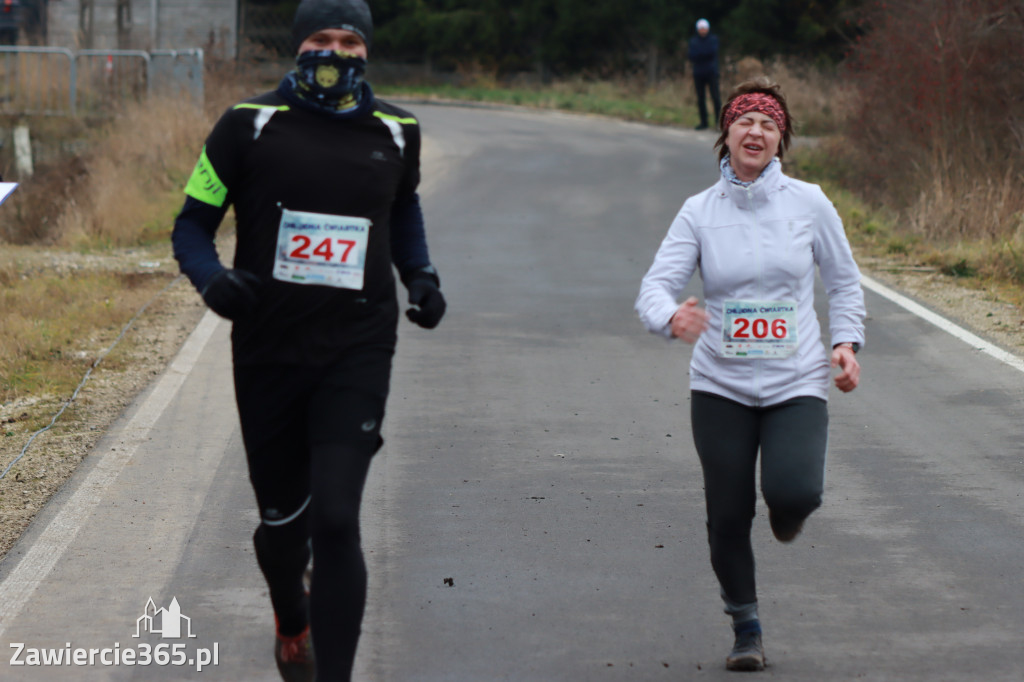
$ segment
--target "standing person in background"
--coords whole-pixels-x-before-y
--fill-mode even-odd
[[[696,24],[696,35],[692,36],[689,42],[688,57],[691,63],[697,98],[697,103],[700,120],[697,130],[709,129],[709,119],[706,104],[705,90],[709,91],[714,108],[713,117],[717,120],[721,107],[719,84],[718,52],[719,48],[718,37],[710,32],[710,23],[701,17]]]
[[[210,133],[185,192],[187,197],[171,236],[177,261],[213,311],[233,321],[232,344],[236,400],[251,479],[261,519],[254,536],[256,558],[268,584],[276,625],[274,656],[284,680],[335,682],[350,680],[365,606],[367,577],[360,541],[358,510],[371,459],[382,445],[381,429],[397,337],[398,303],[393,264],[408,290],[408,317],[422,328],[435,328],[446,310],[437,274],[429,259],[417,188],[420,177],[420,130],[414,116],[377,99],[363,77],[373,32],[371,13],[364,0],[301,0],[292,23],[296,66],[275,89],[229,108]],[[233,269],[220,264],[213,237],[230,204],[236,209],[237,243]],[[316,560],[308,595],[302,579],[312,556]]]
[[[780,162],[792,136],[792,120],[778,84],[752,80],[735,88],[720,117],[720,179],[715,185],[685,201],[643,280],[635,308],[649,331],[695,344],[690,365],[691,417],[694,441],[703,471],[711,562],[719,582],[726,613],[732,616],[735,643],[725,662],[729,670],[760,670],[765,667],[751,536],[756,500],[757,459],[760,451],[761,488],[773,533],[780,542],[792,542],[823,498],[831,367],[840,369],[833,382],[844,393],[858,386],[860,370],[856,354],[864,340],[865,309],[859,274],[838,213],[819,187],[786,177]],[[816,268],[828,293],[831,352],[827,354],[813,303]],[[699,269],[707,310],[692,296],[680,305],[676,299]]]

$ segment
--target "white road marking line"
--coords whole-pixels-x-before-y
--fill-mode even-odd
[[[862,282],[863,286],[884,297],[980,351],[1024,373],[1024,359],[1010,353],[983,339],[904,296],[892,290],[878,282],[866,276],[862,276]]]
[[[106,452],[76,491],[71,496],[10,573],[0,584],[0,636],[17,617],[41,583],[45,580],[77,534],[86,519],[99,502],[108,486],[113,483],[141,445],[146,443],[150,432],[191,371],[220,320],[208,310],[149,396],[119,435],[117,449]]]

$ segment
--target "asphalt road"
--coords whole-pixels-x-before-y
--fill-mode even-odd
[[[385,435],[364,500],[364,544],[371,573],[369,606],[357,666],[357,680],[392,681],[733,680],[722,664],[732,638],[707,557],[701,477],[689,433],[686,370],[690,349],[647,335],[631,309],[640,280],[681,201],[712,182],[717,171],[710,136],[558,114],[413,105],[426,130],[424,198],[431,248],[449,300],[449,315],[432,333],[403,323]],[[1024,671],[1024,446],[1018,432],[1024,397],[1024,375],[869,290],[868,345],[862,353],[863,383],[852,395],[833,395],[826,502],[793,545],[773,541],[761,506],[754,528],[769,678],[785,680],[1023,680]],[[276,680],[271,653],[274,621],[249,544],[255,515],[231,396],[227,325],[207,317],[169,371],[129,410],[0,566],[0,680]],[[182,622],[196,636],[170,639],[145,630],[148,599],[159,610],[176,598],[185,622],[158,614],[151,631],[164,622]],[[11,665],[44,651],[98,650],[93,665]],[[103,665],[101,661],[159,651],[187,665]],[[218,661],[197,673],[196,660],[215,653]]]

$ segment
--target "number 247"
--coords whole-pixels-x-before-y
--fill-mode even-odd
[[[299,234],[291,238],[292,243],[297,244],[288,255],[292,258],[303,259],[310,259],[315,255],[327,261],[333,261],[335,256],[334,243],[344,247],[340,257],[340,262],[345,263],[357,242],[351,240],[324,238],[310,251],[313,241],[309,236]]]

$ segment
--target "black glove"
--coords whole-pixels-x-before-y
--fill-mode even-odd
[[[224,269],[212,277],[201,293],[202,298],[209,308],[219,315],[233,321],[246,317],[255,310],[259,302],[258,293],[262,283],[257,276],[247,271],[238,269]]]
[[[408,290],[408,300],[410,304],[419,307],[407,309],[406,314],[409,320],[426,329],[432,329],[436,327],[442,318],[446,310],[446,302],[439,288],[439,278],[430,269],[418,270],[402,279]]]

